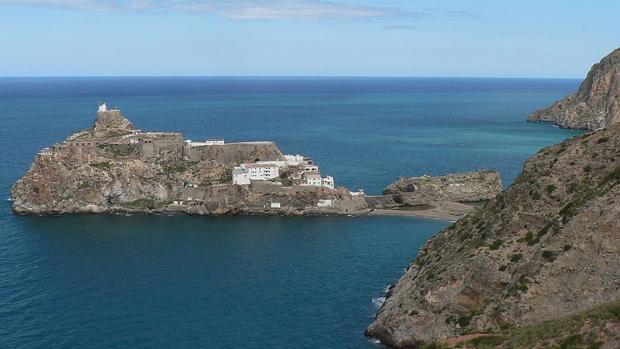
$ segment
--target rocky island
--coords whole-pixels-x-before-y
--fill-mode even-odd
[[[460,348],[620,348],[620,316],[620,124],[614,116],[593,124],[590,117],[586,124],[569,123],[568,126],[609,127],[585,134],[544,149],[526,161],[522,172],[509,189],[499,194],[481,208],[464,217],[429,240],[401,278],[387,293],[385,301],[366,333],[393,348],[441,347],[461,341]],[[607,93],[603,105],[616,106],[617,95]],[[409,185],[406,180],[394,186],[397,195]],[[610,60],[604,59],[600,69],[606,67]],[[616,50],[612,59],[620,54]]]
[[[616,123],[620,122],[620,48],[615,50],[592,67],[586,78],[581,84],[577,92],[568,96],[545,109],[536,111],[528,117],[528,121],[537,122],[550,122],[560,127],[575,129],[594,130],[604,128]]]
[[[26,175],[15,183],[11,192],[14,212],[25,214],[176,212],[211,215],[234,214],[271,214],[294,215],[321,214],[359,214],[369,212],[364,195],[335,186],[332,176],[321,176],[319,168],[311,159],[298,155],[284,155],[273,142],[250,142],[226,143],[222,140],[208,140],[200,143],[184,139],[180,133],[168,132],[141,132],[117,109],[109,109],[103,103],[99,108],[92,128],[74,133],[63,142],[41,150]]]

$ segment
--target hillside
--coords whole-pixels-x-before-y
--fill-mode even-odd
[[[620,298],[620,153],[620,123],[603,130],[589,133],[547,148],[532,157],[525,163],[523,171],[510,188],[478,210],[436,235],[424,245],[414,263],[409,266],[405,274],[389,292],[386,301],[366,333],[392,347],[406,348],[472,332],[492,332],[509,327],[539,324],[544,321],[554,320],[591,309],[596,305],[615,301]]]

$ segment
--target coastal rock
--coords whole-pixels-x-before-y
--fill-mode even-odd
[[[367,328],[367,334],[392,347],[407,348],[472,332],[493,332],[505,327],[535,324],[588,310],[596,305],[616,301],[620,295],[620,123],[606,129],[585,134],[544,149],[526,162],[522,172],[511,187],[486,204],[436,235],[424,245],[413,263],[391,291],[372,324]]]
[[[607,127],[620,121],[620,48],[615,50],[592,67],[586,78],[580,86],[577,92],[568,96],[545,109],[536,111],[528,117],[528,121],[541,122],[550,122],[560,127],[575,129],[595,130]]]
[[[446,201],[457,202],[476,202],[489,200],[493,198],[502,191],[502,185],[498,171],[488,170],[482,170],[476,172],[460,173],[434,177],[428,176],[405,178],[401,178],[397,181],[386,188],[383,194],[392,198],[394,202],[400,205],[411,206],[428,205],[434,202]]]
[[[185,141],[180,133],[168,132],[144,132],[135,129],[132,123],[117,109],[110,110],[102,103],[92,128],[72,134],[63,142],[42,150],[36,157],[27,173],[14,184],[11,191],[14,212],[22,214],[114,213],[142,213],[175,212],[216,215],[231,214],[303,215],[310,214],[359,214],[368,211],[364,196],[354,195],[344,188],[331,187],[311,185],[290,185],[291,179],[275,177],[273,181],[253,181],[245,185],[233,185],[233,168],[241,163],[254,163],[258,161],[285,163],[285,157],[273,142],[241,142],[237,143]]]

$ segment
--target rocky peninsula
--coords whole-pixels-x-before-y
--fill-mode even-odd
[[[433,176],[427,175],[419,177],[400,178],[386,188],[381,196],[368,196],[367,200],[370,206],[376,210],[372,213],[378,213],[386,215],[411,215],[450,220],[454,221],[475,209],[475,204],[482,203],[492,199],[503,190],[499,173],[493,170],[482,170],[473,172],[451,174],[442,176]]]
[[[454,219],[474,208],[452,201],[475,201],[489,199],[502,190],[498,173],[486,171],[433,178],[403,179],[386,189],[387,196],[370,197],[361,192],[352,192],[343,187],[336,187],[332,176],[321,176],[320,167],[307,157],[283,154],[273,142],[247,142],[227,143],[220,139],[197,142],[184,139],[182,134],[173,132],[142,132],[117,109],[109,109],[103,103],[99,109],[92,127],[75,133],[62,142],[41,150],[26,174],[14,184],[11,193],[14,212],[21,214],[125,213],[183,213],[201,215],[336,215],[393,214]],[[416,206],[416,210],[383,212],[384,208],[394,208]]]
[[[536,111],[528,117],[528,121],[537,122],[550,122],[560,127],[575,129],[594,130],[604,128],[616,123],[620,122],[620,48],[615,50],[592,67],[586,78],[581,84],[577,92],[568,96],[545,109]]]
[[[400,280],[389,290],[384,303],[366,333],[393,348],[415,348],[456,337],[470,340],[462,347],[477,348],[540,348],[544,347],[589,348],[618,348],[620,343],[620,257],[620,124],[616,123],[603,130],[587,133],[547,148],[527,160],[521,174],[511,186],[486,204],[436,235],[426,243]],[[394,188],[407,187],[405,181]],[[483,333],[483,337],[472,336],[471,333]],[[580,346],[566,346],[575,342]]]

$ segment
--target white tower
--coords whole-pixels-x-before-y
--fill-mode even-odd
[[[98,112],[106,112],[108,111],[106,103],[102,103],[99,105]]]

